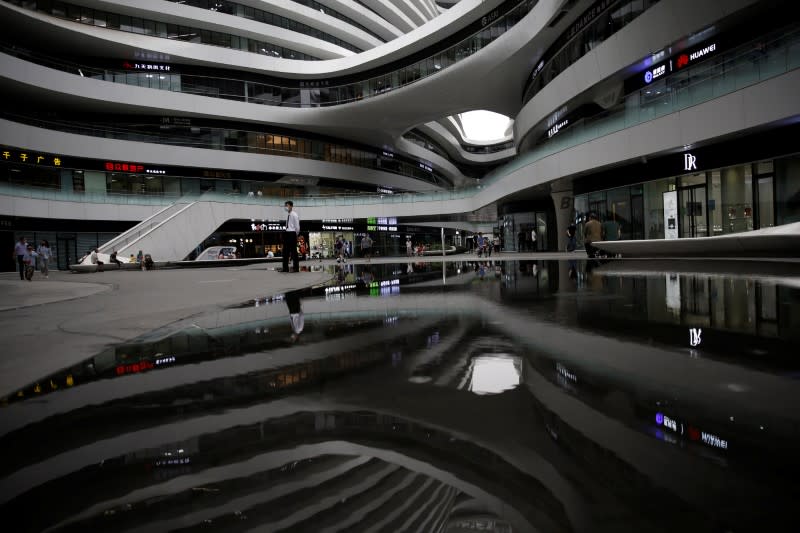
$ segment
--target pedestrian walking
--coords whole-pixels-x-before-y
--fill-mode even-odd
[[[39,246],[36,251],[39,255],[39,268],[42,274],[45,278],[49,278],[49,261],[52,256],[52,253],[49,244],[48,240],[42,240]]]
[[[20,280],[25,280],[25,267],[24,258],[27,253],[27,242],[24,236],[21,236],[18,241],[15,245],[14,251],[14,255],[17,261],[19,272]]]
[[[24,278],[29,281],[32,281],[36,266],[36,261],[39,255],[37,252],[35,252],[32,245],[28,244],[26,247],[26,252],[23,257],[23,261],[25,268]]]
[[[362,255],[367,258],[367,262],[371,262],[372,247],[373,241],[367,233],[361,241]]]

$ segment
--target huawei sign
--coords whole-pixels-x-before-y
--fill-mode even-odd
[[[686,54],[680,54],[676,61],[676,68],[679,69],[689,64],[689,56]]]

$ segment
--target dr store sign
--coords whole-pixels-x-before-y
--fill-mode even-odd
[[[682,163],[683,161],[683,171],[688,172],[694,171],[698,170],[697,165],[697,156],[687,152],[687,153],[682,154],[683,158]]]

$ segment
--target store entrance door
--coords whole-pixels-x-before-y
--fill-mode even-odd
[[[696,185],[677,189],[679,193],[680,225],[680,238],[693,237],[703,237],[708,236],[707,209],[707,194],[706,185]]]
[[[56,262],[58,270],[69,270],[69,265],[76,263],[79,258],[77,252],[77,242],[75,237],[63,237],[59,236],[56,245]]]

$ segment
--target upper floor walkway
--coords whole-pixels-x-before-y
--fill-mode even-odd
[[[609,116],[560,135],[489,174],[478,187],[416,194],[375,195],[295,198],[295,206],[305,220],[317,220],[339,218],[410,217],[438,219],[439,215],[459,215],[473,212],[515,193],[549,184],[559,179],[589,172],[657,154],[667,154],[725,137],[775,125],[795,122],[800,115],[800,101],[795,94],[800,82],[800,45],[787,42],[782,63],[775,63],[772,69],[726,72],[675,92],[655,109],[644,107],[627,109],[622,114]],[[170,218],[170,224],[159,225],[164,234],[148,233],[153,252],[158,258],[178,260],[228,219],[283,219],[283,198],[220,196],[209,195],[192,201],[192,207],[183,211],[184,216]],[[37,192],[5,189],[0,201],[0,213],[16,216],[51,218],[80,218],[94,220],[144,220],[175,200],[167,198],[120,198],[60,192]],[[12,138],[12,132],[0,131],[0,143]]]

